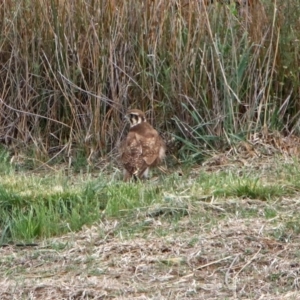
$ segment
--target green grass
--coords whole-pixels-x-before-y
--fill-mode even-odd
[[[161,202],[161,191],[162,187],[150,186],[146,184],[146,185],[140,182],[136,183],[128,183],[114,183],[107,186],[107,196],[108,200],[106,208],[106,214],[113,216],[119,216],[132,210],[138,209],[144,209],[153,205],[157,203]]]
[[[268,184],[264,185],[258,178],[246,178],[234,177],[227,181],[226,186],[215,190],[214,195],[217,196],[232,197],[245,198],[265,200],[270,200],[275,199],[289,193],[285,190],[283,186],[272,184]]]
[[[0,186],[0,212],[1,228],[5,228],[1,233],[1,241],[6,242],[11,240],[30,241],[40,237],[48,237],[78,230],[85,224],[91,224],[101,218],[101,210],[106,204],[101,192],[104,187],[90,181],[84,182],[79,181],[75,184],[62,175],[29,175],[25,173],[11,173],[2,179]]]
[[[209,172],[199,169],[186,168],[180,177],[175,171],[172,175],[160,175],[159,180],[151,181],[125,183],[112,174],[100,174],[95,178],[88,173],[68,176],[61,172],[53,172],[49,174],[45,172],[38,173],[15,171],[13,166],[9,162],[8,156],[4,149],[0,154],[0,160],[2,176],[0,186],[0,224],[1,228],[0,243],[17,242],[30,242],[43,238],[61,235],[68,232],[75,232],[81,229],[83,225],[91,225],[106,218],[119,220],[118,228],[123,235],[129,236],[151,230],[154,219],[163,220],[169,222],[173,232],[181,229],[180,220],[189,215],[190,223],[199,224],[209,227],[215,226],[218,219],[228,217],[228,212],[238,214],[244,218],[250,218],[260,216],[270,220],[276,219],[279,213],[276,206],[283,197],[293,197],[299,190],[299,171],[300,166],[297,160],[293,160],[283,165],[279,158],[274,158],[272,163],[259,171],[255,168],[240,168],[236,166],[228,168],[221,168],[216,172]],[[268,206],[262,211],[255,207],[243,207],[237,204],[246,199],[268,202]],[[300,227],[298,218],[294,217],[285,224],[284,231],[298,232]],[[234,198],[236,205],[230,208],[217,210],[210,204],[216,201],[229,202]],[[160,237],[169,234],[164,228],[156,228],[156,232]]]

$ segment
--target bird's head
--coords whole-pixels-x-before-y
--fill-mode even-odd
[[[129,121],[130,125],[130,127],[133,127],[141,123],[146,122],[147,122],[144,112],[140,110],[136,109],[130,109],[132,110],[128,110],[125,117]]]

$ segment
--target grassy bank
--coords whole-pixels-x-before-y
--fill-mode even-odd
[[[166,174],[156,174],[160,177],[153,176],[148,182],[124,183],[120,171],[114,174],[110,172],[90,173],[65,173],[62,168],[48,172],[16,171],[3,155],[0,190],[0,238],[1,244],[14,243],[29,243],[71,232],[77,232],[85,225],[89,226],[95,223],[113,219],[130,223],[137,218],[165,218],[176,221],[187,215],[192,217],[195,207],[206,205],[210,206],[215,201],[232,201],[229,199],[250,199],[259,200],[267,203],[272,206],[286,197],[292,197],[298,194],[300,188],[299,167],[299,161],[290,159],[284,161],[282,157],[263,158],[252,161],[251,166],[241,166],[239,159],[233,159],[231,163],[220,165],[216,164],[194,168],[187,168],[183,171],[173,170]],[[206,218],[205,214],[198,216],[196,208],[195,217]]]
[[[238,160],[225,165],[209,165],[162,176],[157,180],[141,183],[124,183],[110,174],[71,174],[67,176],[60,171],[49,173],[16,172],[9,167],[1,174],[0,195],[0,269],[1,299],[53,298],[112,299],[243,299],[298,299],[298,269],[300,220],[299,199],[300,165],[298,161],[281,157],[265,157],[243,167]]]

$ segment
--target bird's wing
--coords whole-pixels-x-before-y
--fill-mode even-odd
[[[142,152],[143,159],[146,163],[146,164],[150,166],[153,165],[160,155],[161,150],[161,139],[157,132],[153,131],[142,139],[141,141],[142,145],[143,153]]]

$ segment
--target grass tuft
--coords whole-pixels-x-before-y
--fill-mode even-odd
[[[1,241],[6,242],[11,240],[28,241],[34,240],[35,238],[48,237],[61,234],[66,232],[79,230],[85,224],[90,225],[101,218],[101,210],[105,205],[105,201],[101,196],[101,191],[102,187],[96,187],[92,183],[82,184],[75,189],[66,179],[62,186],[61,177],[47,177],[42,180],[36,176],[25,177],[17,175],[18,178],[12,184],[8,181],[0,187],[0,192],[1,198],[0,203],[1,227],[5,228],[2,233]]]
[[[145,185],[141,182],[136,183],[131,183],[129,184],[125,183],[113,184],[107,187],[107,196],[108,200],[105,211],[108,216],[120,216],[123,214],[127,214],[131,212],[135,212],[138,210],[144,210],[152,206],[156,203],[161,202],[161,189],[162,188],[146,184]]]

